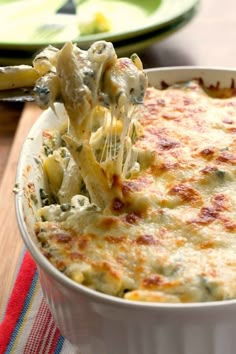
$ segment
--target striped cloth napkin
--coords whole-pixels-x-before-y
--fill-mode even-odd
[[[23,257],[12,293],[10,298],[2,321],[0,324],[0,354],[8,354],[12,353],[21,354],[52,354],[57,353],[68,354],[72,354],[76,352],[72,345],[61,335],[55,324],[45,301],[43,297],[42,290],[39,283],[38,275],[35,263],[28,252],[26,251]]]

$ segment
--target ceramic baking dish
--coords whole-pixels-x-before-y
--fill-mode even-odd
[[[37,245],[34,234],[34,228],[36,208],[34,203],[30,199],[27,190],[29,183],[38,191],[43,182],[42,172],[35,162],[40,147],[42,129],[56,127],[60,120],[66,119],[62,106],[58,103],[57,110],[60,119],[55,119],[54,114],[50,109],[44,112],[31,129],[24,143],[17,169],[16,181],[19,191],[16,195],[16,210],[20,231],[25,244],[37,264],[40,280],[44,295],[56,323],[62,334],[78,348],[78,352],[84,354],[236,354],[236,300],[217,302],[178,304],[133,302],[99,293],[74,282],[55,269],[41,253]],[[231,87],[236,81],[236,71],[222,68],[180,67],[175,68],[151,69],[147,71],[150,85],[159,86],[164,82],[169,84],[194,78],[202,78],[206,85],[219,85],[223,87]]]

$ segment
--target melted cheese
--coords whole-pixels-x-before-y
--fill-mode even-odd
[[[197,81],[192,81],[185,84],[175,85],[163,90],[148,87],[134,143],[134,150],[139,168],[130,170],[122,180],[114,178],[112,188],[119,186],[123,198],[112,197],[110,210],[101,210],[96,204],[92,204],[88,191],[81,189],[80,195],[73,197],[70,203],[45,206],[38,212],[42,220],[36,224],[36,233],[43,253],[60,271],[75,281],[98,291],[132,300],[164,302],[191,302],[214,301],[236,298],[236,197],[235,193],[236,181],[236,99],[226,90],[229,98],[217,98],[209,96]],[[97,152],[101,143],[99,128],[93,132],[93,146]]]
[[[85,184],[91,199],[95,203],[102,209],[110,209],[113,198],[122,199],[122,193],[119,187],[112,188],[114,175],[118,176],[122,179],[129,167],[136,164],[136,155],[133,151],[133,142],[130,136],[136,124],[136,116],[137,106],[142,103],[147,85],[147,79],[140,60],[135,54],[130,58],[117,58],[113,45],[108,42],[100,41],[94,43],[86,52],[68,41],[60,51],[50,46],[37,56],[34,61],[34,67],[41,75],[35,86],[35,93],[39,106],[45,108],[49,106],[53,107],[54,102],[61,97],[69,118],[69,131],[64,134],[63,138],[78,167],[79,172]],[[92,139],[92,132],[98,123],[100,129],[96,135],[106,139],[102,144],[102,151],[100,161],[96,156]],[[95,119],[98,109],[100,118],[99,122]]]

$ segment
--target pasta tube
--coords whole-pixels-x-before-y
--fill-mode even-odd
[[[0,68],[0,90],[5,90],[24,87],[34,87],[35,84],[39,76],[38,72],[31,66],[25,65],[21,65],[17,66],[9,66]]]
[[[113,200],[117,198],[122,199],[121,191],[117,188],[113,188],[109,187],[108,179],[106,177],[105,172],[97,161],[91,148],[88,142],[79,143],[68,134],[65,134],[63,137],[71,154],[73,157],[78,167],[85,184],[90,196],[92,202],[94,203],[103,210],[107,207],[109,208],[112,204]]]

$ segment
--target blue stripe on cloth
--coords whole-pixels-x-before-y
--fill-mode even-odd
[[[56,354],[60,354],[62,350],[63,345],[65,340],[63,336],[60,335],[60,336],[57,343],[55,350],[54,354],[55,353]]]
[[[20,329],[24,321],[25,316],[30,305],[36,286],[38,279],[38,275],[37,271],[36,271],[31,283],[31,285],[22,310],[21,314],[18,320],[13,333],[10,340],[9,344],[5,353],[8,354],[10,354],[18,335]]]

